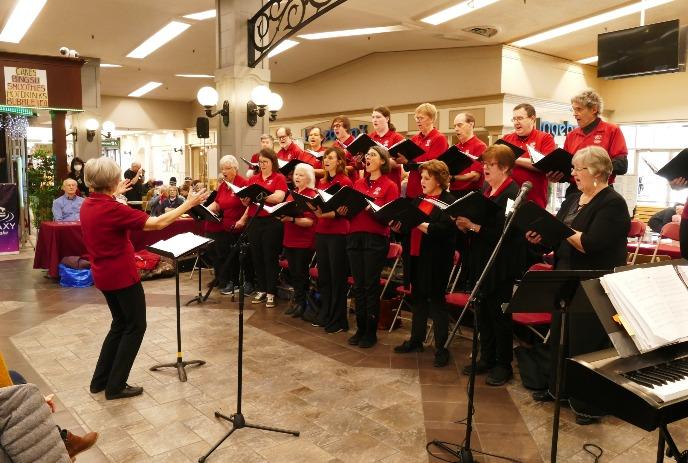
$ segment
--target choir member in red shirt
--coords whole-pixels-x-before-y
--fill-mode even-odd
[[[277,129],[276,134],[280,150],[276,153],[278,158],[284,161],[291,161],[297,159],[301,159],[303,156],[303,150],[293,141],[291,128],[286,127],[281,127]]]
[[[269,134],[262,134],[260,138],[260,149],[269,149],[274,150],[274,141],[275,141],[273,136]],[[256,153],[251,156],[250,162],[256,164],[258,163],[259,153]],[[247,172],[247,177],[254,175],[260,170],[256,167],[255,169],[249,169]]]
[[[486,148],[486,144],[479,139],[474,135],[475,117],[470,113],[458,113],[454,120],[454,128],[459,142],[456,146],[461,152],[477,158],[480,157]],[[477,159],[468,168],[456,175],[450,176],[450,184],[449,189],[456,199],[462,197],[471,191],[476,191],[481,189],[483,181],[482,166]]]
[[[395,127],[391,122],[391,112],[386,106],[376,106],[372,112],[371,119],[373,130],[370,134],[371,139],[379,143],[383,146],[388,149],[394,145],[404,140],[403,136],[397,132]],[[390,159],[390,171],[388,175],[395,183],[401,192],[402,168],[392,159]]]
[[[348,117],[341,115],[334,118],[331,125],[331,129],[334,131],[336,139],[334,145],[344,150],[347,161],[347,174],[352,182],[355,182],[359,177],[359,171],[362,167],[360,160],[354,157],[355,153],[349,153],[346,148],[354,141],[355,137],[349,133],[351,128],[351,124]]]
[[[418,167],[419,163],[433,159],[435,159],[442,154],[448,149],[448,145],[446,137],[437,130],[434,126],[437,116],[437,110],[435,106],[429,103],[423,103],[416,108],[415,113],[415,121],[420,132],[410,139],[426,152],[418,157],[411,163],[402,155],[397,157],[397,162],[403,164],[407,164],[407,169],[409,173],[406,190],[406,197],[411,198],[417,197],[422,191]]]
[[[536,114],[535,109],[531,104],[523,103],[514,107],[512,120],[515,131],[504,136],[504,140],[526,151],[516,160],[512,175],[513,180],[520,186],[526,181],[530,181],[533,185],[526,198],[545,208],[547,204],[548,194],[548,178],[560,178],[562,173],[551,172],[545,173],[534,167],[527,149],[529,145],[544,156],[550,153],[557,147],[551,134],[536,129]]]
[[[346,303],[348,264],[346,249],[346,237],[349,231],[349,221],[339,212],[330,212],[324,213],[318,208],[315,212],[317,218],[316,231],[316,246],[318,273],[318,288],[320,292],[320,309],[313,319],[303,316],[308,321],[312,321],[314,326],[325,327],[335,331],[342,329],[348,330],[347,310]],[[336,146],[326,149],[322,161],[325,175],[318,184],[318,188],[324,190],[336,184],[343,186],[353,185],[346,174],[346,156],[344,150]]]
[[[434,367],[442,367],[448,364],[449,352],[444,346],[448,337],[448,315],[445,305],[445,290],[447,286],[453,262],[453,244],[456,231],[453,221],[438,208],[422,198],[435,199],[450,204],[455,200],[453,195],[446,191],[449,185],[449,172],[446,164],[438,160],[432,160],[420,166],[422,194],[413,200],[414,205],[429,216],[430,220],[419,225],[410,231],[410,250],[411,296],[414,307],[410,340],[405,341],[394,349],[396,353],[422,352],[426,333],[428,316],[432,317],[436,350]],[[399,223],[393,226],[399,230]]]
[[[306,129],[308,145],[307,149],[316,153],[323,153],[325,149],[322,144],[324,137],[319,127],[310,127]],[[322,164],[320,159],[307,151],[308,150],[304,150],[301,160],[309,164],[316,169],[316,177],[323,177],[322,167]],[[318,176],[318,171],[320,171],[320,175]]]
[[[604,148],[611,158],[613,169],[608,181],[610,185],[614,183],[615,176],[625,174],[628,169],[627,149],[625,139],[619,127],[614,124],[603,121],[600,117],[603,109],[603,101],[599,94],[591,88],[571,97],[572,111],[579,126],[566,136],[564,149],[570,153],[574,154],[584,147],[591,146],[598,146]],[[571,176],[570,185],[566,192],[567,196],[578,189]]]
[[[243,188],[248,182],[238,174],[238,163],[235,157],[231,155],[224,155],[219,162],[221,177],[214,202],[207,208],[222,217],[222,223],[205,222],[205,228],[207,236],[213,239],[213,263],[215,278],[222,294],[232,294],[235,286],[238,282],[239,258],[238,251],[232,254],[231,250],[241,231],[236,225],[238,220],[243,216],[246,208],[230,187],[230,183]]]
[[[257,282],[257,291],[251,303],[256,304],[265,302],[267,308],[276,307],[275,298],[279,265],[278,260],[282,247],[283,227],[281,222],[268,214],[265,210],[261,210],[253,221],[247,233],[254,270]],[[259,154],[259,164],[260,172],[249,179],[248,184],[259,184],[272,193],[264,199],[266,205],[274,205],[282,202],[286,198],[287,187],[286,178],[280,173],[276,153],[269,149],[262,149]],[[249,206],[244,214],[237,224],[240,228],[246,226],[248,219],[256,214],[258,206],[245,197],[242,201],[245,206]]]
[[[352,292],[355,300],[357,329],[355,334],[348,340],[349,344],[365,348],[373,347],[377,341],[376,335],[380,309],[380,299],[381,293],[380,278],[389,248],[390,229],[388,225],[378,222],[369,207],[354,216],[351,220],[347,240],[347,252],[354,282]],[[388,176],[390,165],[390,155],[384,147],[372,146],[365,155],[365,167],[368,177],[359,179],[354,185],[355,189],[374,198],[375,204],[381,206],[397,198],[399,194],[397,186]]]
[[[90,392],[94,394],[104,391],[107,400],[132,397],[142,394],[144,388],[128,386],[127,381],[146,329],[146,306],[145,297],[135,262],[133,246],[129,238],[129,230],[159,230],[165,228],[194,206],[202,203],[207,197],[206,191],[191,192],[183,204],[157,217],[151,217],[142,211],[131,208],[116,201],[114,195],[124,193],[130,186],[129,180],[120,181],[122,174],[120,167],[110,158],[102,157],[88,160],[85,166],[85,182],[92,191],[81,207],[80,215],[83,239],[91,264],[91,270],[95,285],[104,295],[112,316],[110,329],[103,343],[90,386]]]
[[[284,237],[283,241],[284,253],[288,262],[289,273],[294,292],[290,306],[284,314],[300,317],[304,311],[309,278],[309,264],[312,258],[315,245],[315,228],[316,218],[314,213],[306,212],[298,217],[282,217],[281,220],[284,224]],[[314,189],[315,185],[315,176],[313,167],[305,162],[295,167],[293,175],[294,189],[297,193],[313,198],[317,193]],[[291,195],[289,201],[294,200]]]

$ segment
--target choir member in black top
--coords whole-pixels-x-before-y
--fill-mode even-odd
[[[396,353],[405,353],[423,350],[428,315],[432,317],[436,350],[434,363],[434,367],[443,367],[449,362],[449,352],[444,346],[448,337],[448,315],[445,305],[445,293],[453,261],[455,227],[450,217],[442,213],[440,209],[426,199],[435,199],[448,204],[454,202],[454,197],[446,191],[449,185],[449,172],[445,162],[432,160],[420,165],[422,194],[412,201],[419,209],[429,215],[430,220],[419,225],[410,231],[410,266],[411,298],[414,307],[410,340],[405,341],[394,349]],[[395,223],[393,228],[399,232],[399,224]]]
[[[487,385],[499,386],[505,384],[513,375],[511,364],[512,358],[512,334],[511,315],[502,312],[501,304],[510,300],[515,280],[521,277],[525,269],[526,253],[525,240],[513,228],[507,236],[492,268],[479,291],[477,308],[478,326],[480,338],[481,357],[477,364],[476,374],[488,373],[486,380]],[[515,199],[519,190],[518,184],[511,177],[511,172],[515,163],[513,154],[509,148],[503,145],[495,145],[488,148],[482,155],[485,180],[482,193],[499,206],[497,213],[482,224],[477,224],[465,217],[456,217],[456,224],[460,231],[470,236],[470,270],[476,274],[471,280],[476,282],[486,264],[504,228],[506,207],[508,199]],[[470,374],[470,365],[463,369],[464,374]]]

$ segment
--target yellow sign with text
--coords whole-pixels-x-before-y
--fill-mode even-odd
[[[10,67],[4,67],[6,105],[13,106],[19,106],[31,108],[45,108],[49,107],[48,100],[47,74],[46,70],[26,68]]]

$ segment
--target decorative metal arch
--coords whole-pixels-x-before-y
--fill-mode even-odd
[[[269,0],[248,22],[248,66],[253,68],[281,43],[314,20],[347,0]]]

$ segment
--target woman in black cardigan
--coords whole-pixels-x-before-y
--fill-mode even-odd
[[[612,171],[612,163],[606,151],[602,147],[593,146],[580,149],[574,156],[572,173],[579,191],[565,199],[556,217],[573,229],[576,233],[560,243],[555,252],[555,270],[609,270],[626,264],[627,248],[627,234],[630,227],[630,218],[624,198],[607,185],[607,180]],[[569,314],[568,329],[567,357],[593,352],[608,347],[609,339],[596,315],[588,313]],[[576,414],[576,422],[581,425],[595,422],[601,413],[572,398],[571,405]],[[559,339],[560,318],[554,315],[550,339]],[[547,391],[535,391],[533,399],[540,401],[552,400],[552,395]],[[526,239],[535,244],[540,243],[541,237],[533,231],[526,233]],[[552,343],[552,359],[558,358],[558,344]],[[555,378],[554,367],[549,376]]]
[[[409,240],[411,299],[414,305],[410,340],[405,341],[393,350],[398,353],[419,352],[423,350],[423,342],[425,338],[428,316],[432,317],[435,343],[435,352],[434,367],[442,367],[447,365],[450,357],[449,352],[444,346],[448,336],[448,314],[445,307],[445,293],[453,262],[455,235],[456,231],[451,219],[426,199],[438,200],[448,204],[454,201],[453,196],[446,191],[449,183],[449,172],[445,163],[436,159],[423,163],[419,168],[423,193],[413,200],[413,204],[430,217],[429,222],[422,223],[410,231]],[[393,230],[400,232],[400,223],[393,223]]]

